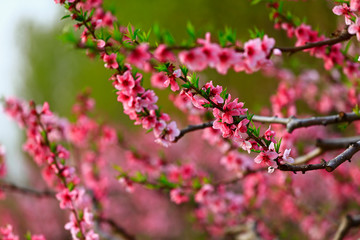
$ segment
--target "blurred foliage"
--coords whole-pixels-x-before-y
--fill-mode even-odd
[[[61,15],[59,14],[59,21],[52,29],[41,29],[31,23],[23,23],[20,30],[26,32],[27,39],[23,41],[22,47],[24,51],[25,64],[23,67],[23,83],[18,89],[21,95],[28,99],[33,99],[37,102],[48,101],[53,109],[62,115],[69,116],[76,94],[86,87],[92,88],[92,96],[97,100],[97,108],[105,119],[110,118],[125,124],[131,123],[127,116],[123,115],[121,104],[116,102],[116,97],[111,84],[108,80],[112,73],[103,67],[103,62],[98,59],[91,60],[85,54],[83,50],[74,50],[74,46],[62,42],[59,37],[64,29],[72,27],[73,22],[66,20],[60,21]],[[273,24],[269,19],[269,12],[265,4],[251,5],[251,1],[247,0],[236,1],[226,0],[219,1],[211,0],[199,0],[195,1],[187,0],[177,1],[157,0],[114,1],[105,0],[105,8],[109,9],[114,12],[121,24],[125,26],[129,23],[147,32],[156,23],[162,28],[172,33],[177,43],[189,37],[186,31],[186,26],[189,21],[194,25],[195,29],[203,37],[206,31],[213,32],[213,40],[218,30],[224,31],[225,27],[232,28],[237,34],[238,39],[245,41],[250,38],[249,29],[258,28],[276,39],[278,46],[289,46],[294,44],[294,40],[287,39],[285,31],[273,30]],[[269,96],[275,92],[277,85],[275,79],[265,79],[261,73],[249,75],[242,73],[235,73],[231,70],[227,75],[218,75],[215,70],[208,70],[200,74],[201,82],[211,80],[228,88],[230,92],[246,103],[251,112],[256,112],[263,106],[270,106]],[[336,17],[332,12],[328,1],[310,0],[306,1],[286,1],[283,8],[290,11],[301,19],[307,18],[307,23],[327,36],[336,30]],[[296,56],[285,56],[284,65],[296,69],[297,73],[306,68],[319,66],[322,70],[322,61],[308,57],[308,53],[297,53]],[[172,105],[170,101],[166,104],[167,96],[170,90],[169,89],[162,91],[158,91],[161,105],[165,111],[171,111]],[[63,10],[59,5],[59,12],[63,14]],[[145,75],[145,80],[149,80],[149,75]]]

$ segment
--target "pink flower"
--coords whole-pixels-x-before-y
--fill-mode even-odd
[[[272,38],[270,38],[266,35],[265,34],[261,43],[261,48],[263,52],[264,52],[266,56],[270,54],[275,44],[275,40]]]
[[[176,204],[180,204],[186,202],[190,201],[189,200],[188,196],[186,195],[185,194],[182,189],[178,188],[174,189],[173,188],[170,192],[170,197],[171,201],[175,202]]]
[[[154,52],[154,57],[160,61],[161,62],[169,62],[167,61],[173,62],[175,61],[175,57],[173,53],[169,50],[165,44],[160,44]]]
[[[100,50],[104,50],[105,46],[106,46],[106,42],[105,41],[100,39],[101,40],[97,40],[97,48]]]
[[[103,57],[103,62],[104,60],[105,64],[104,66],[107,68],[113,69],[117,69],[119,66],[116,59],[117,57],[118,56],[114,53],[113,53],[109,55],[105,54]]]
[[[236,55],[235,50],[227,48],[222,48],[218,53],[218,61],[215,66],[217,70],[220,74],[226,74],[228,70],[235,62],[236,57],[234,56]]]
[[[222,157],[220,161],[221,164],[225,166],[226,170],[231,171],[238,171],[240,170],[242,165],[243,165],[244,160],[240,154],[236,151],[230,151],[227,155]]]
[[[170,78],[169,76],[165,82],[164,81],[164,86],[167,87],[170,85],[171,86],[171,90],[174,91],[174,92],[179,90],[179,86],[175,80],[175,77],[174,76],[170,76]]]
[[[57,150],[56,148],[57,155],[59,158],[64,159],[69,159],[70,155],[69,151],[66,149],[61,145],[57,145]]]
[[[60,208],[63,209],[73,209],[73,203],[76,199],[78,196],[78,191],[75,189],[70,192],[69,189],[66,188],[60,192],[56,194],[56,198],[60,201]]]
[[[165,86],[165,82],[169,80],[168,79],[167,75],[163,72],[158,72],[160,73],[154,73],[151,77],[151,82],[152,86],[162,89],[167,87],[169,85]]]
[[[149,115],[143,118],[142,120],[142,124],[145,129],[149,129],[154,127],[157,121],[155,110],[151,110]]]
[[[242,135],[239,133],[246,133],[247,131],[247,126],[250,121],[249,120],[245,118],[246,119],[244,119],[241,121],[240,122],[238,125],[236,130],[235,131],[235,136],[241,137],[240,136]]]
[[[204,85],[203,90],[208,91],[206,90],[210,88],[210,92],[209,95],[210,99],[218,103],[224,103],[224,100],[220,95],[222,91],[222,86],[216,85],[218,86],[214,87],[212,81],[208,82]]]
[[[265,131],[264,135],[265,139],[270,141],[274,141],[275,131],[271,130],[271,124],[268,129]]]
[[[250,155],[251,149],[253,149],[253,146],[251,142],[249,141],[244,140],[240,142],[240,146],[243,150],[248,152]]]
[[[351,10],[347,4],[345,3],[342,4],[344,5],[339,5],[335,6],[332,10],[334,14],[339,15],[337,16],[343,15],[345,16],[345,20],[346,24],[347,25],[351,24],[351,19],[352,15]]]
[[[51,116],[52,115],[52,111],[51,113],[50,108],[48,102],[44,102],[41,113],[42,114]]]
[[[123,75],[119,75],[119,74],[116,75],[116,79],[113,83],[114,87],[119,90],[124,90],[122,91],[130,92],[135,86],[135,81],[130,71],[126,71]]]
[[[258,38],[250,40],[249,41],[245,43],[244,47],[245,53],[245,59],[246,67],[248,68],[248,72],[250,72],[258,70],[260,61],[266,58],[267,53],[263,51],[262,46],[262,41]]]
[[[124,187],[126,191],[130,193],[134,192],[134,187],[133,183],[130,179],[123,177],[122,178],[118,178],[120,179],[118,180],[120,184]]]
[[[135,48],[130,54],[127,58],[127,62],[134,65],[139,68],[145,70],[147,61],[150,60],[151,56],[148,50],[149,46],[148,44],[142,43],[142,44]]]
[[[356,18],[356,22],[355,23],[350,25],[348,29],[348,32],[351,34],[356,34],[358,41],[360,41],[360,19],[358,18]]]
[[[204,70],[207,66],[206,55],[202,52],[200,48],[195,48],[189,51],[183,51],[179,53],[179,58],[181,62],[182,63],[187,66],[190,70],[195,71],[200,71]]]
[[[360,11],[360,0],[350,0],[350,9],[353,11]]]
[[[167,126],[166,129],[165,139],[171,142],[174,141],[177,136],[179,136],[180,132],[180,130],[178,129],[175,121],[170,122]]]
[[[87,232],[85,238],[85,240],[100,240],[100,239],[99,235],[92,230],[91,230]]]
[[[202,202],[206,201],[206,197],[211,193],[215,190],[214,189],[213,186],[209,184],[205,184],[196,194],[195,197],[195,201],[198,203],[204,203]]]
[[[227,99],[225,101],[223,108],[224,112],[222,116],[223,122],[231,124],[232,122],[233,124],[233,116],[238,116],[246,113],[247,109],[243,108],[244,104],[243,102],[238,102],[238,98],[234,99],[231,103],[231,95],[229,94]]]
[[[272,160],[274,160],[278,157],[278,153],[276,153],[274,147],[274,143],[272,142],[269,147],[269,150],[264,151],[260,152],[260,154],[254,159],[255,163],[259,164],[262,162],[268,165],[269,166],[273,166],[277,164]]]
[[[283,157],[282,157],[284,161],[286,161],[288,163],[294,163],[294,160],[291,156],[290,158],[291,149],[286,149],[284,152]]]
[[[8,224],[8,225],[5,226],[7,227],[1,227],[0,230],[0,239],[5,240],[19,240],[19,237],[13,234],[13,229],[12,225]]]

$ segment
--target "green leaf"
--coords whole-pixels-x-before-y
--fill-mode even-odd
[[[221,96],[224,100],[225,101],[226,100],[228,95],[227,92],[227,88],[225,88],[220,94],[220,98]]]
[[[189,70],[188,69],[186,66],[182,65],[181,67],[180,65],[180,68],[182,72],[184,77],[186,77],[188,73]]]
[[[142,183],[146,182],[147,178],[148,177],[144,174],[138,171],[137,171],[133,177],[131,177],[131,180],[137,183]]]
[[[26,236],[24,236],[26,240],[31,240],[32,236],[30,232],[29,231],[24,235]]]
[[[281,140],[277,141],[279,142],[274,145],[275,146],[275,150],[278,154],[279,152],[282,140],[282,138],[279,139]]]
[[[213,107],[211,103],[206,103],[202,105],[204,108],[212,108]]]
[[[197,178],[196,178],[192,181],[192,185],[193,189],[197,189],[195,190],[201,189],[202,185],[199,179]]]
[[[359,107],[357,103],[356,105],[353,109],[353,112],[358,116],[360,116]]]
[[[113,165],[113,168],[117,171],[121,173],[124,173],[124,171],[121,166],[117,165]]]
[[[155,69],[156,69],[160,72],[164,72],[169,73],[169,69],[168,69],[170,65],[170,63],[163,63],[165,64],[161,64],[155,67]]]
[[[57,148],[57,144],[53,142],[51,143],[50,144],[50,149],[52,153],[56,153]]]
[[[194,41],[196,38],[195,28],[194,27],[190,21],[187,23],[187,28],[186,26],[187,32]]]
[[[188,88],[186,89],[191,88],[191,84],[188,82],[185,83],[181,85],[183,88]]]
[[[152,28],[155,35],[157,39],[161,42],[163,41],[163,37],[161,32],[159,24],[155,23]]]
[[[67,185],[68,190],[71,192],[75,187],[74,183],[73,182],[69,182]]]
[[[255,5],[261,2],[263,0],[253,0],[251,3],[251,5]]]
[[[234,44],[235,44],[236,40],[236,31],[235,31],[230,28],[226,27],[225,30],[225,36],[226,40]]]
[[[193,86],[198,89],[199,87],[199,77],[197,77],[196,73],[194,73],[190,76],[187,76],[187,78],[190,82],[192,85]]]
[[[167,31],[166,31],[163,36],[164,40],[164,43],[169,46],[171,46],[175,44],[175,41],[173,36]]]
[[[70,17],[70,15],[66,15],[64,16],[59,20],[62,20]]]
[[[160,185],[173,189],[174,187],[175,189],[177,185],[173,183],[172,183],[168,180],[166,175],[164,174],[162,174],[157,180],[157,181]]]

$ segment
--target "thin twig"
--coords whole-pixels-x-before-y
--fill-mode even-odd
[[[360,141],[360,136],[354,136],[352,137],[348,137],[332,139],[317,139],[316,144],[316,146],[325,150],[333,150],[337,149],[346,148],[351,144],[355,143],[359,141]]]
[[[317,47],[328,46],[330,46],[341,42],[346,41],[350,39],[355,35],[348,33],[347,29],[346,27],[338,37],[337,37],[321,41],[309,43],[301,46],[295,47],[274,47],[284,52],[294,53],[299,51]]]
[[[56,193],[49,190],[46,190],[42,191],[29,188],[25,187],[18,186],[12,183],[5,182],[1,181],[0,184],[0,189],[3,190],[7,191],[14,192],[31,196],[39,198],[47,197],[54,198]]]
[[[114,231],[119,234],[126,240],[136,240],[136,237],[127,232],[123,227],[118,225],[114,220],[107,218],[102,217],[98,217],[95,219],[101,223],[105,223],[111,226],[113,230]]]
[[[180,134],[175,138],[174,142],[176,142],[186,134],[190,132],[206,128],[211,127],[212,127],[213,122],[211,121],[212,122],[208,122],[197,125],[190,125],[180,131]]]
[[[348,215],[344,217],[343,218],[337,230],[333,239],[334,240],[343,240],[347,234],[348,234],[351,229],[352,228],[360,226],[360,215],[350,216],[352,215]]]

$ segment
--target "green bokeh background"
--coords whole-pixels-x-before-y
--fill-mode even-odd
[[[112,73],[103,67],[103,62],[98,59],[89,59],[83,50],[77,50],[72,46],[60,40],[60,35],[65,30],[72,27],[73,22],[66,20],[60,21],[64,10],[59,6],[59,22],[51,29],[42,29],[32,23],[24,22],[20,30],[25,32],[27,37],[21,42],[26,64],[22,67],[23,77],[23,84],[18,87],[19,94],[28,99],[33,99],[38,103],[48,101],[52,109],[63,116],[69,116],[76,94],[88,87],[92,88],[92,96],[97,100],[97,110],[105,117],[120,123],[132,125],[128,117],[122,114],[122,106],[116,102],[116,97],[111,84],[108,80]],[[290,46],[294,44],[294,40],[287,39],[285,31],[273,30],[273,24],[269,19],[269,12],[264,3],[252,5],[250,0],[239,0],[235,1],[225,0],[184,0],[180,1],[154,0],[117,1],[105,0],[105,8],[113,10],[121,25],[130,23],[136,27],[148,31],[154,23],[158,23],[161,28],[169,30],[173,35],[178,43],[187,38],[186,27],[187,21],[191,22],[203,37],[205,32],[209,31],[214,33],[227,27],[233,28],[237,33],[238,39],[245,41],[250,38],[249,29],[257,28],[263,30],[270,36],[275,38],[278,46]],[[227,75],[218,75],[215,70],[207,70],[201,75],[203,80],[213,80],[218,84],[228,88],[236,97],[245,102],[250,111],[256,113],[263,106],[270,106],[269,97],[277,88],[276,79],[269,79],[258,73],[250,75],[243,73],[235,73],[231,70]],[[284,10],[289,10],[301,19],[306,18],[308,23],[327,36],[336,30],[336,22],[337,18],[331,11],[331,6],[328,1],[309,0],[307,1],[287,1],[284,5]],[[306,53],[297,53],[296,56],[284,56],[284,66],[293,67],[298,72],[307,68],[321,66],[321,61],[308,57]],[[170,90],[168,89],[163,91],[157,91],[160,97],[159,103],[165,111],[173,112],[172,105],[167,96]],[[145,74],[145,81],[149,81],[149,76]],[[179,111],[173,114],[180,116]]]

